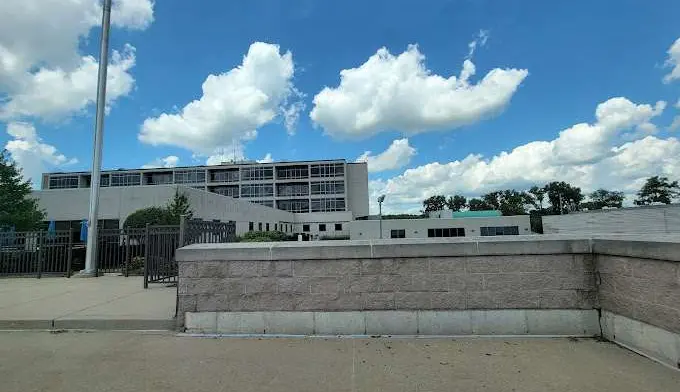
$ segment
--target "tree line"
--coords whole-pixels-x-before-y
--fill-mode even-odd
[[[529,214],[533,216],[567,214],[575,211],[622,207],[625,196],[623,192],[604,189],[599,189],[589,194],[585,195],[580,188],[563,181],[559,182],[555,181],[540,187],[535,185],[526,191],[520,191],[513,189],[499,190],[469,199],[461,195],[455,195],[447,197],[443,195],[436,195],[429,197],[423,201],[423,216],[432,211],[447,210],[458,211],[467,210],[471,211],[492,210],[500,211],[504,216]],[[637,197],[634,201],[634,205],[670,204],[680,197],[680,187],[677,181],[671,181],[666,177],[654,176],[647,179],[642,187],[637,193]],[[540,228],[534,227],[540,232]]]

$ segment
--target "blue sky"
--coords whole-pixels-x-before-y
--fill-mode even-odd
[[[105,123],[104,168],[203,164],[233,158],[288,160],[343,158],[350,160],[369,159],[371,194],[387,193],[387,211],[415,211],[423,197],[435,193],[476,195],[490,190],[565,180],[589,190],[604,187],[634,193],[646,176],[658,174],[680,179],[680,148],[673,122],[680,128],[680,40],[680,3],[673,1],[564,2],[453,0],[342,2],[303,0],[202,1],[199,5],[187,1],[114,0],[114,26],[111,37],[115,80],[109,79],[110,110]],[[32,177],[43,171],[87,170],[91,163],[96,67],[83,58],[97,55],[99,35],[97,0],[85,0],[66,6],[54,0],[6,0],[0,10],[0,50],[0,128],[0,142]],[[214,75],[212,93],[201,90],[209,75]],[[465,60],[476,72],[461,78]],[[184,107],[198,99],[193,115]],[[342,69],[352,74],[341,83]],[[286,128],[285,110],[293,123]],[[390,54],[375,55],[383,46]],[[243,73],[228,72],[241,65]]]

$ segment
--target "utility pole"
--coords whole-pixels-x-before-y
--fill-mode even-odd
[[[106,99],[106,90],[109,44],[109,40],[111,9],[112,0],[103,0],[102,30],[101,35],[97,93],[96,110],[96,120],[94,138],[90,193],[90,199],[88,221],[88,232],[86,253],[85,268],[81,273],[82,276],[90,276],[96,274],[95,260],[97,253],[98,227],[98,214],[103,138],[103,133]]]
[[[378,198],[379,208],[379,223],[380,239],[384,238],[383,237],[382,226],[382,203],[384,202],[385,196],[386,195],[382,195]]]

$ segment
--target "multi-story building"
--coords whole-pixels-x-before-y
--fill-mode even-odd
[[[327,223],[336,221],[345,222],[368,216],[368,179],[366,163],[349,163],[344,160],[326,160],[320,161],[282,162],[272,163],[239,162],[210,166],[204,166],[102,171],[100,183],[102,188],[128,188],[145,187],[176,185],[198,189],[228,197],[239,203],[248,202],[293,213],[300,232],[323,235]],[[44,201],[49,216],[55,204],[48,202],[46,198],[59,198],[59,190],[70,190],[70,194],[79,190],[86,192],[91,183],[91,174],[87,172],[45,173],[42,179],[42,191],[35,192],[38,199]]]

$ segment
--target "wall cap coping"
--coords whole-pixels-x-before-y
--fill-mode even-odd
[[[593,239],[574,235],[530,235],[528,236],[404,239],[360,240],[345,240],[294,242],[232,243],[216,244],[199,244],[191,245],[178,249],[176,256],[178,261],[186,262],[190,261],[271,260],[340,259],[380,258],[403,257],[443,257],[499,255],[579,254],[592,254]],[[667,244],[680,250],[680,239],[676,243]]]

